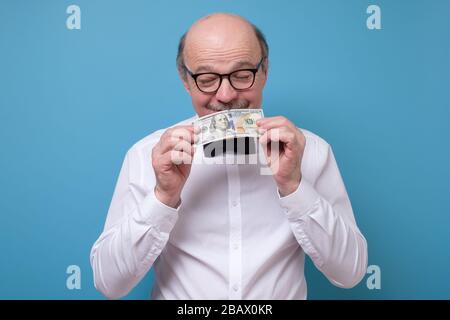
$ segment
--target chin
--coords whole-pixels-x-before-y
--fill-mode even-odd
[[[199,110],[197,110],[197,113],[199,117],[201,117],[217,112],[206,108],[202,108]]]

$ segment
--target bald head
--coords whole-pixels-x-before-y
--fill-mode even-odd
[[[264,36],[260,30],[247,20],[240,16],[226,13],[216,13],[204,17],[195,22],[182,37],[179,44],[177,58],[177,67],[182,77],[186,77],[184,65],[190,66],[200,64],[208,66],[213,62],[232,58],[236,61],[248,59],[252,56],[257,56],[256,60],[268,56],[268,46]]]

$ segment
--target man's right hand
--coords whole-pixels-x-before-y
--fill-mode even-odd
[[[168,129],[164,132],[159,141],[152,150],[152,164],[156,177],[155,196],[163,203],[171,207],[176,208],[180,201],[181,192],[190,173],[193,157],[195,151],[194,146],[197,138],[195,134],[193,125],[180,125]]]

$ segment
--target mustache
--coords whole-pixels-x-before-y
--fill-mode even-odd
[[[249,101],[245,100],[237,100],[226,104],[220,103],[210,103],[205,107],[208,109],[216,112],[221,111],[233,109],[247,109],[249,106]]]

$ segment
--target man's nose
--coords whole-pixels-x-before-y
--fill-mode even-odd
[[[216,99],[222,103],[228,103],[232,101],[237,98],[238,93],[237,92],[231,85],[228,79],[224,78],[221,84],[221,85],[216,93]]]

